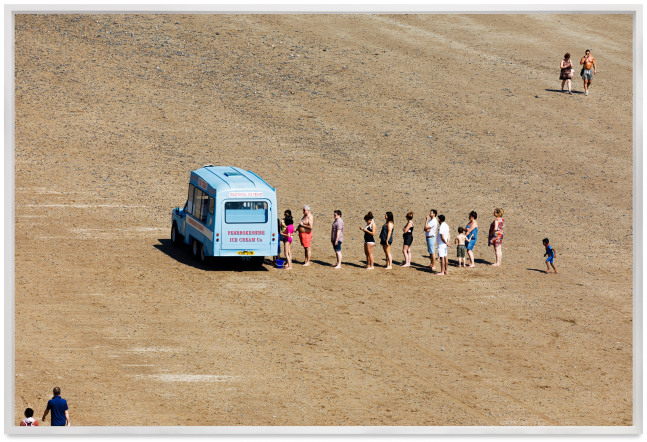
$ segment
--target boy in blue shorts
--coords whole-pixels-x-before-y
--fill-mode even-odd
[[[550,269],[549,264],[553,267],[554,273],[558,273],[553,262],[555,255],[555,250],[549,244],[549,240],[550,239],[546,238],[542,240],[546,250],[544,256],[548,258],[546,260],[546,264],[547,268],[546,273],[550,273]]]

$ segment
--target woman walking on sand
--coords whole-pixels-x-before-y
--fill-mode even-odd
[[[501,247],[503,235],[504,224],[503,213],[503,209],[499,208],[495,208],[493,214],[495,218],[490,227],[489,235],[489,239],[488,244],[494,247],[495,257],[495,262],[492,266],[501,266],[502,252]]]
[[[477,239],[478,233],[478,225],[476,221],[477,215],[476,211],[471,211],[469,215],[469,222],[466,227],[466,232],[465,232],[468,241],[466,247],[468,256],[470,260],[469,268],[474,268],[474,260],[473,249]]]
[[[402,251],[404,256],[405,262],[401,267],[410,267],[411,261],[411,252],[410,247],[412,243],[413,239],[413,212],[410,211],[406,216],[407,222],[403,230],[403,242],[404,242]]]
[[[366,222],[366,226],[360,228],[360,230],[364,232],[364,249],[367,260],[366,270],[374,269],[374,262],[373,249],[375,244],[375,240],[374,236],[376,231],[376,226],[374,221],[372,212],[369,211],[364,217],[364,221]]]
[[[386,269],[392,269],[392,257],[390,249],[393,240],[393,236],[394,218],[392,212],[386,212],[385,217],[386,222],[382,227],[380,235],[380,243],[383,247],[386,257],[387,264],[386,265]]]
[[[560,64],[560,80],[562,80],[561,91],[564,92],[564,84],[567,83],[569,95],[572,95],[571,88],[571,80],[573,76],[573,67],[572,62],[570,59],[570,53],[566,53],[563,59]]]
[[[284,269],[288,270],[292,269],[292,254],[291,252],[292,236],[294,232],[294,223],[290,209],[284,212],[284,219],[282,223],[282,230],[281,235],[284,246],[285,253],[287,264]]]

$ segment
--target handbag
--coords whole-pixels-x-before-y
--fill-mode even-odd
[[[582,68],[580,72],[580,75],[581,77],[584,73],[584,68]]]

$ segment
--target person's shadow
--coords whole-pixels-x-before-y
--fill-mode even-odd
[[[549,92],[562,93],[567,94],[567,92],[562,92],[560,88],[560,90],[556,89],[545,89],[545,91]],[[585,92],[572,90],[572,93],[575,94],[582,94]]]
[[[532,268],[527,268],[528,271],[533,271],[541,273],[547,273],[543,270]]]

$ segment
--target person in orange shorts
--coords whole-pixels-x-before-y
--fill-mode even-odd
[[[311,212],[310,206],[305,205],[303,209],[303,217],[300,222],[298,228],[300,241],[305,250],[305,260],[303,266],[309,266],[311,258],[311,244],[313,233],[313,216]]]

